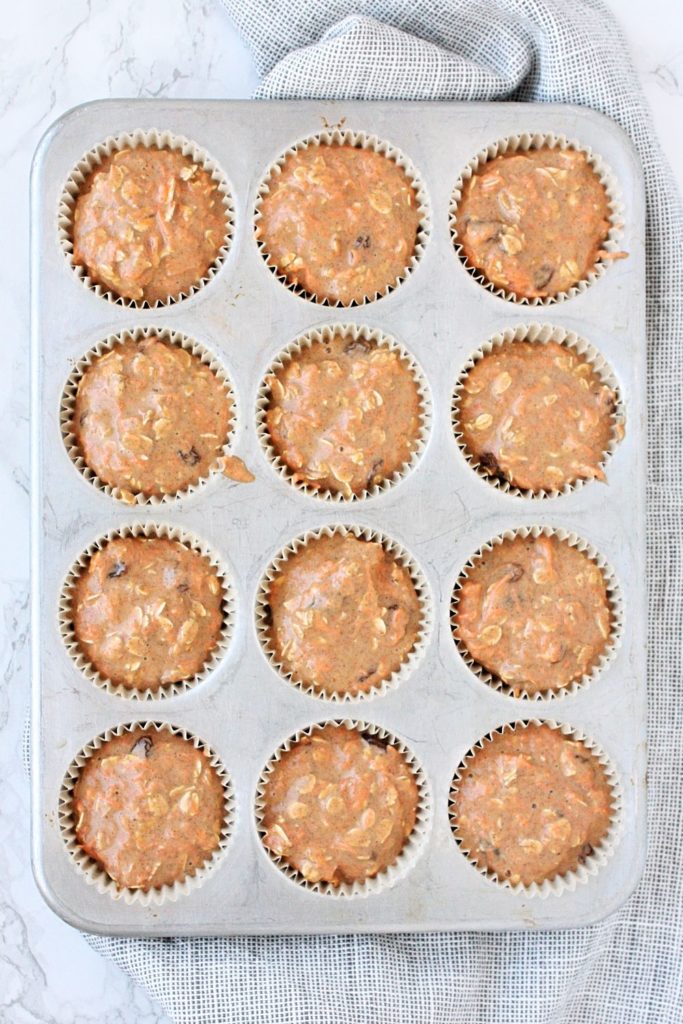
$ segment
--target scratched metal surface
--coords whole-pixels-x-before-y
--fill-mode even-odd
[[[342,102],[106,101],[79,107],[52,126],[37,150],[32,182],[33,608],[33,861],[39,887],[55,911],[78,928],[105,933],[157,935],[575,927],[600,918],[623,902],[640,877],[645,853],[645,659],[644,478],[645,442],[644,205],[641,171],[628,140],[612,122],[584,108],[511,104],[411,104]],[[195,337],[221,358],[236,389],[240,413],[233,449],[256,473],[256,482],[244,487],[218,477],[191,496],[157,507],[126,507],[87,484],[68,459],[59,429],[59,399],[72,366],[90,346],[111,333],[141,325],[169,326]],[[77,751],[96,735],[123,722],[149,719],[185,726],[216,749],[233,779],[237,808],[234,832],[220,867],[196,892],[160,906],[130,906],[90,887],[69,860],[57,822],[57,800],[64,772]],[[77,160],[105,136],[152,126],[187,136],[209,151],[229,178],[236,205],[236,232],[227,261],[212,283],[188,300],[162,310],[137,311],[114,305],[86,290],[67,264],[57,242],[56,217],[60,190]],[[406,344],[425,371],[433,401],[432,432],[420,464],[403,482],[376,498],[344,507],[301,494],[279,477],[264,458],[255,430],[256,389],[271,360],[293,337],[314,326],[342,320],[379,328]],[[209,543],[232,570],[237,606],[235,635],[227,655],[206,682],[184,695],[145,703],[104,693],[80,674],[65,649],[58,630],[57,602],[65,574],[81,549],[112,528],[149,520],[183,527]],[[309,529],[337,522],[372,526],[399,541],[418,561],[430,585],[436,624],[424,656],[409,677],[385,695],[340,706],[302,693],[277,676],[260,649],[253,610],[259,579],[270,558],[289,540]],[[266,168],[289,144],[343,118],[346,127],[376,134],[408,155],[422,176],[431,207],[432,232],[418,269],[390,296],[351,311],[327,309],[292,294],[267,269],[252,236],[255,193]],[[274,866],[259,842],[252,812],[257,781],[264,764],[283,739],[311,723],[347,716],[383,726],[407,742],[427,772],[433,808],[426,841],[413,867],[393,885],[364,897],[335,898],[302,889]],[[583,730],[605,749],[618,770],[624,796],[624,830],[613,856],[590,882],[547,900],[512,892],[484,878],[464,859],[449,830],[447,799],[452,776],[462,757],[480,736],[504,722],[532,716],[553,718]],[[583,294],[549,307],[520,307],[486,292],[470,277],[454,253],[448,230],[448,203],[456,178],[471,156],[491,141],[525,130],[563,133],[600,154],[617,177],[625,210],[623,247],[631,252]],[[617,654],[601,677],[572,697],[532,704],[495,693],[472,675],[456,651],[448,624],[451,591],[462,564],[481,543],[508,528],[539,523],[572,530],[593,544],[616,570],[625,602],[624,636]],[[452,434],[449,409],[454,381],[467,356],[494,332],[524,322],[547,322],[575,330],[606,356],[620,383],[627,416],[627,434],[608,466],[608,486],[592,483],[567,496],[537,502],[504,494],[477,478],[459,452]]]

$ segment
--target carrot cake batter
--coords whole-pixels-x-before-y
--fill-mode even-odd
[[[76,441],[86,464],[105,483],[117,488],[124,499],[132,502],[135,494],[158,496],[177,493],[207,476],[225,444],[231,424],[231,402],[224,384],[198,357],[178,346],[151,336],[136,341],[130,338],[94,360],[79,381],[72,426]]]
[[[322,299],[347,305],[374,298],[396,282],[409,265],[414,252],[420,217],[415,189],[411,180],[395,161],[375,151],[346,145],[312,145],[287,156],[279,173],[273,176],[260,208],[261,216],[256,228],[256,237],[263,243],[268,260],[289,282]]]
[[[609,199],[605,188],[583,152],[546,147],[501,155],[489,160],[465,182],[456,213],[456,233],[468,263],[483,272],[488,281],[520,297],[530,298],[552,296],[565,291],[587,276],[599,259],[617,258],[603,249],[610,229]]]
[[[221,584],[216,572],[205,557],[180,542],[164,538],[127,537],[113,539],[94,554],[74,585],[72,600],[73,628],[80,651],[105,679],[132,689],[157,689],[163,685],[191,678],[202,669],[218,642],[223,622]]]
[[[316,489],[340,493],[346,498],[361,494],[388,479],[407,464],[419,441],[421,404],[419,391],[411,370],[397,351],[376,342],[340,333],[304,348],[269,377],[270,399],[266,419],[272,445],[280,458],[292,470],[294,480]]]
[[[608,831],[612,815],[612,790],[603,766],[587,746],[546,725],[530,725],[496,733],[467,759],[454,786],[452,798],[452,816],[456,837],[479,868],[485,869],[502,881],[528,886],[572,872],[599,847]]]
[[[121,888],[148,890],[173,884],[195,874],[219,846],[224,814],[224,790],[221,780],[205,753],[188,740],[169,731],[138,728],[106,741],[85,763],[74,788],[73,807],[76,837],[79,844]]]
[[[319,691],[353,695],[367,692],[397,671],[415,645],[419,634],[421,614],[419,600],[409,571],[377,542],[359,539],[352,535],[335,535],[312,540],[283,563],[270,585],[268,598],[271,618],[269,639],[276,658],[295,681],[310,685]]]
[[[613,422],[617,398],[614,391],[602,382],[589,363],[570,348],[554,342],[542,343],[511,341],[496,347],[477,362],[467,374],[458,400],[457,425],[467,452],[484,471],[522,489],[555,491],[582,479],[605,479],[602,464],[613,435],[623,437],[623,427]]]
[[[476,662],[511,688],[514,695],[559,690],[591,672],[610,642],[611,616],[605,579],[600,569],[587,555],[556,536],[542,536],[504,540],[478,557],[462,582],[455,611],[455,635]]]
[[[122,297],[151,304],[175,299],[200,282],[217,258],[226,234],[226,211],[219,187],[208,172],[179,151],[136,146],[118,151],[109,156],[89,175],[75,204],[73,232],[74,262],[83,267],[92,281]]]
[[[263,843],[275,855],[281,857],[310,883],[326,882],[335,887],[364,881],[382,872],[397,859],[415,825],[418,802],[418,788],[413,772],[401,753],[393,746],[343,726],[328,725],[297,741],[275,764],[266,784],[264,796]]]

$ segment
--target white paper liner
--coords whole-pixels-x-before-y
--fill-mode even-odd
[[[185,729],[161,722],[145,721],[121,724],[95,737],[74,757],[63,779],[59,797],[58,814],[61,833],[70,859],[87,884],[95,886],[98,892],[130,905],[158,906],[167,901],[173,901],[196,890],[214,873],[221,863],[234,826],[235,816],[235,800],[232,783],[225,767],[215,752],[203,741]],[[93,858],[82,849],[77,840],[72,806],[73,792],[81,771],[93,753],[114,737],[133,732],[137,729],[163,731],[183,737],[204,753],[220,778],[224,792],[224,812],[220,843],[212,855],[194,874],[174,883],[146,891],[119,886]]]
[[[199,291],[214,278],[225,261],[234,233],[235,210],[232,191],[225,174],[214,159],[203,149],[189,139],[164,130],[152,129],[146,131],[138,130],[106,138],[82,157],[72,171],[63,189],[58,208],[58,236],[60,246],[75,275],[90,291],[114,304],[137,309],[157,308],[174,305]],[[73,220],[75,204],[88,177],[112,152],[138,147],[177,150],[208,172],[217,185],[225,209],[225,231],[223,243],[214,261],[203,277],[185,291],[164,301],[157,300],[153,305],[144,300],[140,301],[121,296],[105,286],[96,283],[89,277],[85,268],[75,263],[73,255]]]
[[[259,386],[257,396],[256,417],[257,433],[266,458],[282,479],[286,480],[301,492],[322,500],[350,503],[364,500],[384,493],[405,478],[415,467],[420,460],[430,434],[432,418],[432,406],[430,393],[424,372],[410,352],[393,337],[373,328],[346,323],[333,323],[320,328],[313,329],[299,336],[282,350],[270,365]],[[398,353],[402,362],[411,374],[418,390],[420,400],[419,435],[410,459],[398,470],[377,484],[349,497],[326,488],[316,488],[302,480],[294,480],[294,473],[280,457],[272,443],[266,419],[271,397],[271,390],[267,380],[313,344],[329,340],[340,335],[372,342]]]
[[[272,559],[260,581],[256,598],[256,628],[262,648],[270,664],[280,677],[306,694],[337,703],[366,700],[383,695],[396,687],[412,673],[424,654],[433,626],[433,606],[428,583],[424,574],[416,561],[408,551],[395,541],[379,531],[368,527],[331,524],[294,538]],[[288,671],[278,659],[270,641],[270,619],[269,590],[273,581],[288,559],[310,543],[322,537],[331,537],[353,535],[359,539],[379,543],[387,553],[408,570],[417,595],[420,607],[420,621],[419,632],[415,644],[398,669],[386,679],[366,692],[350,693],[338,693],[304,682]]]
[[[517,294],[489,281],[481,270],[471,265],[465,255],[458,237],[456,220],[457,208],[462,196],[463,184],[487,162],[500,155],[517,151],[523,152],[544,147],[557,148],[563,150],[570,149],[583,153],[605,189],[608,197],[610,228],[606,239],[601,247],[607,252],[617,252],[623,228],[624,210],[616,177],[604,161],[589,148],[564,136],[549,132],[525,132],[496,141],[480,151],[466,166],[457,180],[449,206],[449,221],[451,236],[456,252],[463,265],[479,284],[493,294],[509,301],[524,305],[551,305],[581,293],[602,276],[612,260],[601,257],[584,278],[566,290],[551,296],[528,298]]]
[[[220,460],[230,453],[237,419],[237,403],[233,387],[227,372],[216,356],[198,341],[180,332],[167,328],[150,326],[133,328],[109,335],[90,348],[76,364],[65,385],[60,406],[60,425],[63,439],[69,458],[85,480],[104,493],[128,505],[158,505],[183,497],[189,497],[204,486],[209,480],[222,473]],[[72,428],[78,387],[85,373],[98,358],[128,340],[137,341],[155,336],[161,341],[189,352],[210,369],[223,385],[230,405],[230,419],[227,437],[206,476],[180,490],[162,495],[146,495],[139,492],[135,493],[106,483],[88,466]]]
[[[315,723],[297,732],[284,741],[270,758],[262,772],[257,785],[255,804],[256,829],[262,842],[265,834],[263,819],[265,811],[265,795],[268,779],[276,763],[300,740],[331,725],[355,730],[364,735],[376,738],[396,748],[403,756],[414,776],[418,790],[418,801],[415,824],[396,860],[386,868],[373,877],[352,884],[344,883],[334,886],[325,881],[314,883],[308,882],[300,872],[288,864],[285,857],[276,855],[262,843],[264,851],[272,863],[290,880],[310,892],[330,898],[366,897],[384,891],[406,876],[418,858],[425,844],[432,818],[432,797],[426,774],[412,751],[396,736],[380,726],[356,720],[344,719],[335,719]]]
[[[573,892],[579,884],[584,884],[602,868],[613,854],[623,830],[623,792],[618,773],[610,758],[602,748],[582,731],[565,723],[559,723],[551,719],[540,720],[535,718],[506,723],[492,730],[476,742],[463,758],[454,775],[449,796],[449,814],[452,831],[458,847],[469,863],[484,877],[498,887],[529,897],[546,898],[551,895],[559,896],[566,892]],[[604,769],[612,794],[612,815],[609,827],[599,846],[573,871],[539,883],[534,882],[529,885],[513,884],[508,879],[501,879],[493,872],[479,866],[459,837],[457,821],[453,801],[458,782],[472,757],[498,734],[525,728],[530,725],[546,725],[572,739],[583,743],[597,759]]]
[[[598,678],[615,657],[622,639],[624,612],[622,593],[614,569],[591,544],[574,533],[563,529],[537,525],[504,531],[481,546],[467,561],[458,575],[451,598],[451,624],[456,649],[471,672],[480,680],[494,690],[517,700],[538,701],[556,701],[577,693]],[[458,634],[457,619],[457,609],[462,581],[468,577],[468,572],[484,554],[495,546],[516,538],[537,537],[542,535],[548,537],[554,536],[585,554],[600,570],[605,581],[611,616],[611,631],[605,647],[591,671],[569,685],[558,689],[531,693],[516,687],[521,692],[514,694],[513,688],[475,661]]]
[[[257,238],[257,244],[266,265],[279,282],[294,294],[304,299],[326,306],[349,308],[367,304],[390,294],[415,270],[424,252],[432,228],[426,189],[419,173],[407,156],[389,143],[363,131],[354,131],[347,129],[333,128],[306,137],[291,144],[267,170],[259,187],[254,212],[254,224],[257,225],[262,216],[260,209],[263,198],[268,194],[270,181],[281,174],[283,165],[288,157],[311,146],[342,145],[371,150],[384,155],[395,162],[406,174],[410,180],[416,195],[420,217],[414,250],[402,274],[382,291],[351,302],[331,301],[325,297],[320,297],[289,281],[270,258],[263,240]]]
[[[476,457],[468,451],[463,441],[459,421],[462,392],[470,370],[482,359],[496,349],[510,342],[526,342],[538,344],[545,344],[552,341],[565,346],[591,365],[598,378],[614,392],[616,397],[615,409],[612,415],[612,434],[608,446],[599,465],[603,471],[621,440],[617,432],[625,426],[625,410],[618,382],[611,367],[598,350],[574,332],[548,323],[533,323],[506,329],[493,335],[470,356],[458,376],[454,390],[451,409],[453,431],[459,448],[468,464],[476,474],[488,484],[507,494],[528,499],[555,497],[568,494],[592,482],[586,478],[578,478],[560,488],[534,490],[517,486],[506,480],[488,473],[481,467]]]
[[[66,648],[75,665],[85,678],[110,694],[135,700],[159,700],[185,693],[204,682],[218,666],[231,641],[235,618],[235,600],[229,569],[205,543],[192,534],[178,528],[154,523],[135,523],[120,529],[112,530],[90,543],[81,553],[69,569],[62,588],[59,601],[59,629]],[[74,629],[71,605],[74,586],[81,573],[86,569],[93,554],[102,549],[112,540],[130,537],[161,538],[179,542],[206,558],[217,574],[222,590],[221,610],[223,620],[218,642],[200,671],[190,678],[162,685],[155,689],[138,689],[117,684],[101,675],[80,649]]]

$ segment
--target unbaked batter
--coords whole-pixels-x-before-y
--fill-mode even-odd
[[[477,559],[462,583],[455,612],[455,634],[475,661],[509,686],[515,695],[558,690],[590,673],[609,644],[612,630],[611,615],[605,579],[600,569],[587,555],[556,536],[514,537],[494,545]]]
[[[75,204],[73,229],[74,263],[83,267],[93,282],[113,291],[118,296],[151,304],[175,299],[200,282],[215,261],[224,243],[227,227],[226,209],[217,183],[208,172],[179,151],[136,146],[118,151],[109,156],[89,175]]]
[[[312,540],[283,563],[269,587],[270,628],[269,637],[276,658],[295,681],[310,685],[317,690],[342,694],[367,692],[397,671],[417,642],[421,616],[419,599],[409,571],[377,542],[337,534]]]
[[[468,263],[482,272],[488,281],[520,297],[530,298],[552,296],[565,291],[587,276],[599,260],[617,258],[626,253],[612,254],[604,250],[610,228],[609,199],[605,188],[583,152],[546,146],[524,152],[513,152],[490,159],[465,182],[456,213],[456,233]]]
[[[382,872],[396,860],[415,825],[418,802],[418,788],[413,772],[401,753],[390,744],[362,735],[357,730],[329,725],[297,741],[275,764],[264,789],[263,843],[272,853],[282,858],[311,884],[322,881],[334,886],[361,882]]]
[[[408,463],[419,441],[421,402],[417,384],[409,367],[396,350],[369,340],[339,333],[302,349],[269,377],[270,399],[266,419],[272,445],[280,458],[292,472],[293,479],[315,489],[340,493],[347,498],[361,494],[388,479]]]
[[[417,196],[412,181],[395,161],[375,151],[346,145],[323,145],[310,145],[287,156],[279,173],[273,175],[260,207],[261,217],[256,226],[256,237],[263,243],[268,260],[289,282],[322,299],[347,305],[374,298],[396,283],[409,266],[414,252],[420,218]]]
[[[464,849],[479,867],[512,884],[538,884],[573,871],[599,847],[609,829],[612,815],[612,791],[603,765],[587,746],[546,725],[531,725],[495,733],[466,762],[454,786],[452,809],[455,832]]]
[[[76,837],[79,844],[121,888],[148,890],[175,883],[195,874],[219,846],[224,816],[224,789],[220,778],[204,752],[182,737],[169,731],[137,728],[107,741],[88,758],[74,787],[73,804]]]
[[[105,679],[129,688],[155,690],[163,685],[191,678],[200,671],[217,645],[223,622],[222,605],[223,591],[217,573],[204,556],[178,541],[162,538],[127,537],[113,539],[94,554],[74,584],[72,602],[74,631],[80,651]]]

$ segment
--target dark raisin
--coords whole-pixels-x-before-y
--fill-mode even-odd
[[[384,749],[386,749],[389,743],[388,739],[383,739],[376,735],[367,734],[363,734],[364,740],[371,745]]]
[[[146,758],[149,754],[153,746],[153,742],[151,737],[147,735],[144,735],[135,742],[131,748],[130,753],[141,758]]]
[[[201,461],[201,457],[194,446],[194,445],[186,452],[180,450],[176,451],[181,460],[188,465],[194,466]]]
[[[533,272],[533,283],[535,288],[538,289],[544,288],[550,281],[555,271],[554,267],[546,263],[544,263]]]
[[[479,466],[490,475],[504,479],[504,475],[496,457],[492,452],[483,452],[479,457]]]
[[[371,247],[371,243],[370,236],[366,234],[362,234],[356,237],[354,244],[354,248],[359,248],[368,249]]]
[[[185,582],[181,582],[183,583],[178,584],[176,589],[181,593],[186,593],[190,588],[189,589],[189,584]]]
[[[127,570],[127,566],[123,561],[117,560],[113,567],[107,574],[107,578],[117,578],[123,575]]]
[[[366,672],[358,676],[358,682],[360,683],[364,682],[369,678],[377,671],[377,666],[371,668]]]

